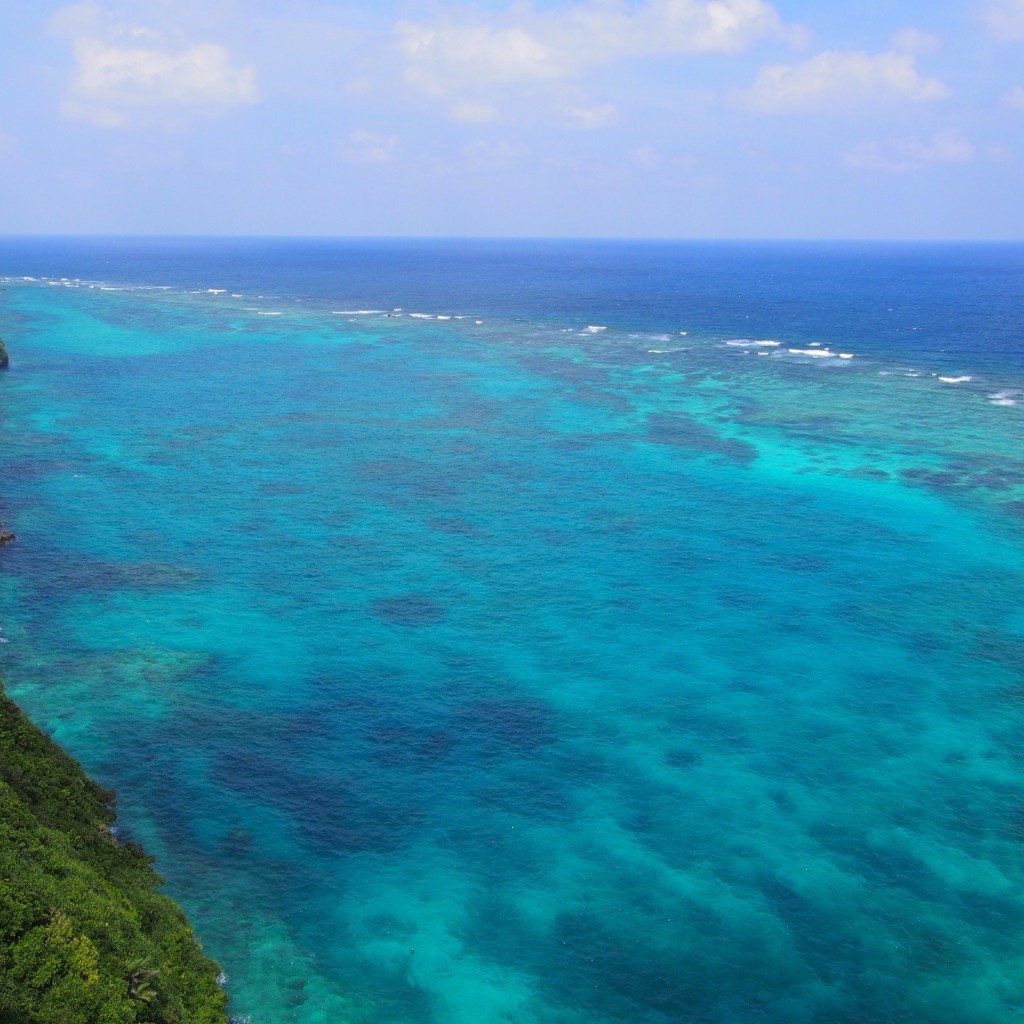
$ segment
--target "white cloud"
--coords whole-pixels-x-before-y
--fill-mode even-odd
[[[926,164],[966,162],[974,160],[976,156],[976,148],[970,141],[950,131],[936,133],[928,143],[915,139],[893,139],[886,142],[873,141],[862,143],[844,155],[844,162],[849,166],[864,170],[898,173],[915,170]]]
[[[356,129],[350,133],[347,142],[342,149],[342,157],[351,163],[385,163],[393,160],[400,140],[394,135],[386,135],[362,129]]]
[[[739,105],[761,112],[778,114],[847,109],[869,103],[924,102],[943,99],[950,95],[950,90],[935,78],[925,78],[916,70],[914,55],[890,51],[872,56],[862,51],[826,51],[799,65],[776,65],[763,68],[749,88],[738,92],[733,96]]]
[[[1002,101],[1004,105],[1012,109],[1024,111],[1024,86],[1019,85],[1009,90],[1003,97]]]
[[[234,67],[228,49],[210,42],[170,46],[158,31],[120,21],[94,4],[87,3],[61,9],[50,25],[59,34],[72,36],[76,66],[61,107],[63,115],[102,127],[118,127],[156,112],[217,112],[234,105],[252,103],[259,99],[254,66]]]
[[[409,60],[406,78],[413,84],[436,96],[445,96],[467,84],[499,83],[527,78],[554,78],[561,74],[554,53],[545,45],[521,29],[494,31],[487,27],[451,25],[434,28],[401,21],[397,28],[401,48]]]
[[[990,0],[985,5],[983,11],[983,20],[990,33],[999,40],[1010,42],[1024,40],[1024,0]]]
[[[799,46],[806,41],[806,31],[798,26],[785,24],[774,7],[763,0],[648,0],[637,7],[627,7],[620,3],[593,3],[571,8],[555,20],[552,29],[564,53],[576,52],[578,61],[602,63],[619,59],[678,54],[713,53],[737,53],[766,38],[778,38]]]
[[[541,11],[522,3],[495,17],[459,15],[444,17],[433,23],[400,22],[396,27],[397,42],[406,62],[406,80],[438,98],[517,84],[540,83],[577,78],[590,69],[623,60],[687,54],[739,52],[768,37],[799,44],[806,36],[802,28],[785,24],[774,7],[765,0],[650,0],[632,5],[620,0],[590,0],[576,5]]]
[[[231,65],[229,52],[223,47],[212,43],[201,43],[179,52],[148,48],[126,48],[87,38],[75,42],[76,73],[72,83],[72,91],[84,100],[119,106],[156,103],[223,105],[253,102],[257,97],[254,67],[235,68]]]

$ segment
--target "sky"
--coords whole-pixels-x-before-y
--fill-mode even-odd
[[[72,4],[0,1],[0,234],[108,234],[1024,240],[1024,0],[533,0],[376,0],[90,0]]]

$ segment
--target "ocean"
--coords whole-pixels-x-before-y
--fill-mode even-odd
[[[13,698],[119,796],[121,834],[144,843],[226,976],[235,1018],[257,1024],[922,1024],[1003,1024],[1024,1014],[1024,245],[991,245],[0,238],[0,326],[12,363],[0,379],[0,518],[18,539],[0,552],[0,671]]]

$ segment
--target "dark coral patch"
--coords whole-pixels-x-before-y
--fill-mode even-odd
[[[526,753],[552,743],[556,737],[554,713],[548,705],[536,700],[489,699],[476,701],[463,707],[455,713],[454,720],[459,732],[469,738],[475,738],[490,747]]]
[[[1009,634],[996,629],[982,629],[975,633],[972,653],[978,657],[1016,671],[1024,670],[1024,638]]]
[[[756,460],[758,453],[756,447],[745,441],[724,436],[693,418],[681,415],[655,414],[648,419],[649,438],[653,441],[692,451],[696,454],[714,456],[745,466]]]
[[[794,551],[776,554],[761,560],[761,564],[796,573],[817,573],[826,571],[831,568],[831,563],[828,559],[818,556]]]
[[[450,731],[435,728],[424,729],[398,724],[380,725],[369,733],[369,737],[374,745],[374,758],[383,765],[397,768],[412,767],[421,770],[448,759],[455,746],[456,738]]]
[[[890,479],[890,474],[886,471],[877,467],[867,466],[861,466],[854,469],[846,471],[842,474],[852,479],[879,481],[885,481]]]
[[[900,477],[913,485],[919,485],[944,490],[966,486],[968,482],[955,472],[943,471],[914,467],[901,470]]]
[[[377,618],[389,624],[414,627],[431,625],[440,622],[445,616],[445,611],[439,602],[429,596],[418,594],[408,594],[379,599],[373,603],[373,612]]]
[[[703,762],[703,757],[701,753],[690,748],[676,748],[667,752],[665,756],[665,761],[669,766],[683,770],[688,770],[699,766]]]

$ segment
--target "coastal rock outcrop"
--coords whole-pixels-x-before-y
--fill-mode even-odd
[[[15,540],[16,538],[15,533],[2,529],[2,525],[0,525],[0,547]]]
[[[136,844],[119,842],[114,831],[114,794],[99,787],[70,756],[32,724],[4,693],[0,682],[0,1021],[24,1024],[227,1024],[226,995],[221,988],[219,967],[203,953],[180,907],[157,891],[162,882],[144,851]]]

